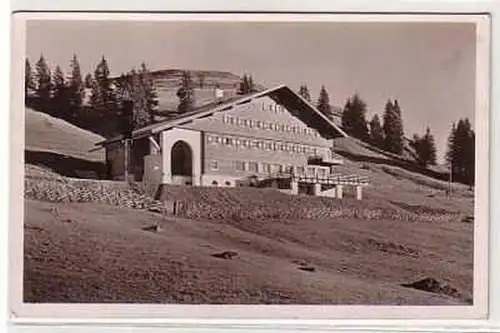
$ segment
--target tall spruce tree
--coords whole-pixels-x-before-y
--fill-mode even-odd
[[[446,155],[447,162],[451,165],[453,177],[472,186],[474,184],[475,162],[475,134],[468,118],[460,119],[457,124],[453,124],[448,140],[448,149]]]
[[[401,111],[397,100],[393,102],[390,99],[386,104],[383,119],[383,127],[385,139],[384,145],[384,149],[388,151],[398,155],[402,154],[404,146],[404,135],[401,115]]]
[[[42,108],[48,108],[50,105],[52,94],[52,89],[53,89],[51,73],[49,66],[47,64],[43,54],[42,54],[36,64],[36,94],[38,98]]]
[[[195,101],[194,87],[192,82],[191,75],[189,71],[184,71],[182,74],[181,85],[177,92],[177,96],[179,99],[179,104],[177,109],[178,113],[185,113],[190,111],[194,109]]]
[[[303,97],[306,101],[311,102],[311,96],[308,88],[306,84],[302,84],[304,85],[301,85],[299,91],[299,95]]]
[[[417,156],[417,161],[420,166],[426,167],[429,165],[435,165],[437,157],[436,156],[436,148],[433,135],[431,134],[429,126],[427,127],[426,132],[423,137],[419,137],[416,133],[413,137],[412,145],[415,149]]]
[[[101,60],[97,66],[94,72],[94,79],[92,83],[90,103],[93,108],[97,110],[102,111],[112,112],[117,110],[117,101],[115,92],[112,85],[112,82],[109,77],[110,73],[109,67],[107,61],[103,55]]]
[[[383,148],[384,144],[384,134],[380,120],[378,114],[375,114],[369,124],[370,128],[370,143],[379,148]]]
[[[347,134],[365,141],[369,141],[369,135],[367,123],[366,118],[366,103],[360,98],[358,94],[355,94],[346,104],[343,111],[342,116],[342,127]]]
[[[82,106],[83,101],[85,94],[84,85],[81,72],[80,67],[76,54],[74,54],[72,59],[70,63],[71,73],[69,80],[68,87],[68,95],[69,105],[71,112],[77,112]]]
[[[153,115],[156,110],[157,112],[158,104],[159,104],[158,100],[158,96],[154,79],[151,73],[144,62],[141,65],[141,69],[140,74],[142,86],[144,87],[145,103],[147,111],[150,115],[151,119],[150,122],[154,121],[153,120]]]
[[[24,84],[25,92],[25,101],[26,101],[32,96],[36,89],[36,86],[34,77],[33,70],[30,63],[28,58],[26,58],[25,63],[25,86]]]
[[[324,85],[322,85],[320,91],[317,104],[317,108],[321,113],[327,117],[327,118],[332,119],[332,111],[331,109],[329,95]]]
[[[133,128],[135,129],[143,127],[151,123],[152,121],[152,115],[148,112],[147,105],[146,89],[143,83],[142,71],[138,73],[134,68],[129,75],[130,79],[130,93],[129,95],[133,103]]]
[[[53,79],[53,88],[52,105],[53,111],[57,116],[63,117],[67,115],[68,106],[68,94],[66,82],[64,74],[59,65],[57,65],[54,72]]]

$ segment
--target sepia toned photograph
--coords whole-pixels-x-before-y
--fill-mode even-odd
[[[478,132],[487,124],[487,109],[478,107],[478,61],[478,32],[478,23],[472,20],[459,22],[418,20],[346,21],[282,18],[278,15],[213,18],[216,14],[197,17],[101,19],[88,15],[81,19],[34,18],[24,20],[23,75],[14,93],[22,97],[22,137],[19,158],[23,160],[20,222],[22,302],[37,304],[85,303],[170,304],[463,306],[472,308],[486,295],[477,295],[478,277],[486,273],[487,247],[477,239],[479,230],[487,232],[487,220],[478,219],[478,177],[488,177],[488,170],[479,173],[487,144]],[[478,247],[482,248],[483,260],[478,262]]]

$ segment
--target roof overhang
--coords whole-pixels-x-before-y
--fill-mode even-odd
[[[195,120],[211,116],[219,112],[224,112],[230,110],[239,105],[248,103],[255,99],[265,96],[269,96],[277,102],[284,105],[298,118],[309,126],[315,128],[324,138],[331,139],[341,137],[347,137],[347,134],[341,129],[331,120],[320,112],[317,108],[310,103],[301,96],[285,85],[280,85],[276,87],[258,92],[228,101],[224,101],[216,103],[207,107],[203,107],[193,112],[184,114],[177,118],[154,124],[133,131],[130,139],[134,140],[150,136],[172,128],[186,124]],[[96,143],[96,146],[105,146],[126,139],[123,135],[114,138]],[[308,109],[311,112],[303,112]]]

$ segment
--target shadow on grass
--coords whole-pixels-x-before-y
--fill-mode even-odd
[[[76,157],[50,152],[25,150],[25,163],[48,168],[63,176],[86,179],[106,179],[107,173],[106,165],[101,162],[90,161]]]

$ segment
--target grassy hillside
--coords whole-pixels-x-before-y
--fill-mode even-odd
[[[44,113],[36,111],[26,107],[25,116],[25,150],[52,152],[93,161],[104,161],[105,156],[103,151],[88,152],[93,148],[95,143],[104,140],[104,138],[94,133],[84,130],[69,123],[63,120],[52,117]]]
[[[354,218],[347,219],[295,220],[214,220],[175,218],[166,218],[154,213],[91,203],[57,204],[58,215],[52,214],[54,203],[27,200],[25,228],[25,277],[24,299],[28,302],[132,302],[155,303],[226,303],[379,304],[444,305],[469,303],[472,291],[472,225],[453,220],[446,223],[410,223],[388,219],[371,221]],[[449,287],[441,292],[428,292],[401,286],[425,278],[432,278]],[[238,254],[231,260],[224,260],[220,254],[227,251]],[[158,232],[149,231],[145,228],[157,223],[161,226]]]
[[[25,115],[25,146],[24,157],[25,163],[31,167],[31,171],[35,170],[35,165],[38,172],[44,172],[55,173],[71,177],[86,178],[104,178],[106,173],[105,163],[105,150],[91,151],[96,143],[105,139],[98,135],[75,126],[61,119],[55,118],[49,115],[26,108]]]

